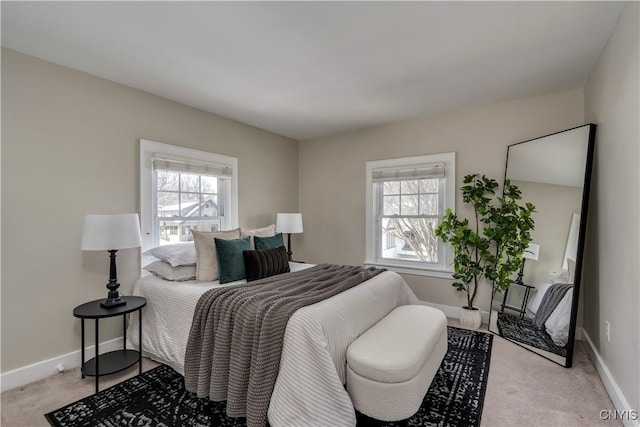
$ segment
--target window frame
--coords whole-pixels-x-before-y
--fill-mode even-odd
[[[452,209],[455,213],[455,192],[456,188],[455,173],[455,152],[425,155],[370,161],[366,161],[365,228],[365,265],[385,267],[395,272],[417,275],[445,278],[452,278],[453,268],[452,270],[453,252],[450,246],[439,241],[441,262],[437,263],[426,263],[421,261],[395,260],[381,257],[380,239],[382,238],[381,225],[377,214],[381,202],[377,193],[374,189],[373,171],[377,169],[398,167],[403,168],[419,167],[435,163],[445,163],[444,188],[442,194],[444,200],[441,200],[443,214],[446,209]]]
[[[230,188],[229,194],[225,194],[227,213],[226,211],[228,229],[238,228],[238,159],[234,157],[188,148],[141,139],[140,144],[140,213],[142,245],[142,252],[159,245],[159,241],[155,241],[154,238],[160,238],[154,233],[156,226],[155,218],[157,207],[157,191],[152,162],[154,155],[160,155],[164,158],[180,161],[199,163],[211,163],[231,167]]]

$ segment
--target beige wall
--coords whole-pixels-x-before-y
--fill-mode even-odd
[[[598,123],[593,184],[588,225],[583,287],[585,316],[584,327],[631,407],[622,409],[640,409],[640,300],[639,267],[640,170],[639,166],[640,148],[640,87],[639,44],[640,34],[639,19],[640,7],[636,1],[626,6],[618,24],[585,88],[585,113],[587,120]],[[611,324],[611,341],[607,342],[604,331],[605,320]]]
[[[300,237],[299,253],[301,258],[311,262],[329,262],[359,264],[365,260],[364,234],[365,224],[365,161],[455,151],[457,189],[461,184],[463,176],[470,173],[482,173],[503,181],[507,145],[584,124],[582,89],[567,92],[433,115],[379,127],[301,142],[299,148],[299,200],[305,223],[305,233]],[[405,279],[420,299],[434,303],[457,306],[464,302],[464,297],[450,286],[451,280],[405,275]],[[479,292],[477,303],[484,310],[489,308],[490,288],[487,284]],[[457,207],[460,212],[470,212],[462,208],[462,202],[458,198]]]
[[[521,190],[523,199],[536,205],[536,211],[531,215],[535,222],[535,228],[532,234],[533,243],[540,245],[539,257],[537,261],[528,260],[525,264],[524,277],[525,283],[535,285],[549,282],[551,272],[562,268],[573,213],[581,213],[582,188],[521,181],[512,181]]]
[[[107,253],[81,252],[80,245],[83,216],[88,213],[114,213],[137,212],[139,208],[139,139],[148,139],[237,157],[239,161],[239,220],[241,226],[261,226],[274,222],[276,211],[297,211],[297,142],[118,84],[9,50],[2,49],[2,368],[3,372],[80,349],[80,322],[72,316],[73,306],[105,296],[108,273]],[[122,292],[129,293],[139,273],[139,250],[123,250],[118,257],[119,276]],[[101,320],[101,341],[121,335],[121,320]]]

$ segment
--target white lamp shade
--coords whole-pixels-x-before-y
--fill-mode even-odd
[[[277,213],[276,224],[276,232],[287,233],[303,233],[303,224],[302,217],[301,213]]]
[[[540,247],[539,245],[534,243],[530,243],[525,251],[523,255],[524,258],[537,261],[539,256],[539,251]]]
[[[139,223],[138,214],[119,214],[115,215],[85,215],[81,247],[82,250],[114,250],[140,247],[141,243],[140,228]]]

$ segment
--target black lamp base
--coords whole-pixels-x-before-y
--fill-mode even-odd
[[[108,308],[112,308],[126,304],[126,301],[122,298],[120,297],[116,299],[110,299],[108,298],[103,301],[99,304],[103,307]]]
[[[292,255],[291,244],[291,233],[288,233],[288,238],[287,251],[288,259],[289,261],[293,261]]]
[[[117,250],[109,250],[110,256],[110,275],[108,284],[106,286],[108,290],[108,294],[106,299],[100,303],[102,307],[107,308],[111,308],[127,304],[126,301],[122,298],[117,290],[120,285],[117,280],[116,260],[116,256]]]
[[[515,281],[516,284],[523,285],[523,273],[526,260],[523,257],[521,269],[520,270]]]

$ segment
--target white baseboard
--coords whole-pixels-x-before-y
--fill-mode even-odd
[[[81,350],[75,351],[6,372],[0,375],[0,390],[3,392],[15,388],[40,380],[58,373],[57,366],[62,365],[65,370],[79,367],[81,363]],[[99,344],[99,349],[101,354],[107,352],[117,350],[122,348],[122,337],[118,337]],[[90,346],[85,348],[85,361],[93,358],[95,354],[95,346]]]
[[[444,312],[445,316],[452,318],[459,319],[459,311],[461,307],[447,305],[437,304],[425,301],[420,301],[421,304],[436,308]],[[489,312],[481,311],[482,323],[489,324]]]
[[[619,414],[627,414],[631,410],[640,410],[640,408],[634,408],[626,399],[622,391],[619,387],[612,374],[588,334],[584,329],[580,328],[585,346],[608,393],[615,407]],[[621,417],[622,425],[629,427],[640,427],[640,419],[631,420],[626,417]]]

